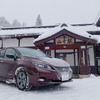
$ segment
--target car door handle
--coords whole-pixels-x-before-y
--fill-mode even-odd
[[[1,60],[0,62],[3,63],[5,61]]]

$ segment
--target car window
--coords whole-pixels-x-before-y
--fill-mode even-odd
[[[0,50],[0,58],[4,57],[5,50]]]
[[[17,48],[20,52],[21,54],[25,56],[38,57],[48,57],[46,54],[39,50],[32,49],[28,48]]]
[[[11,54],[17,57],[18,59],[19,57],[19,56],[16,52],[15,50],[10,48],[11,49],[8,49],[6,50],[4,58],[8,58],[7,55],[7,54]]]

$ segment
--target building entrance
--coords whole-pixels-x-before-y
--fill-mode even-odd
[[[56,50],[56,54],[55,57],[61,59],[62,59],[68,62],[73,70],[74,72],[74,74],[78,74],[79,60],[79,54],[78,56],[79,52],[78,54],[79,50],[77,49],[67,49],[63,50],[64,49],[60,50]],[[77,67],[77,68],[76,69],[76,67]]]
[[[74,62],[75,58],[74,60],[74,54],[72,53],[56,53],[56,58],[62,59],[66,61],[72,66],[74,66]]]

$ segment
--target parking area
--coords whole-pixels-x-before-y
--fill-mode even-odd
[[[73,79],[73,82],[65,83],[59,86],[49,86],[36,88],[32,88],[32,90],[28,91],[21,91],[17,89],[14,85],[9,85],[5,83],[0,82],[0,99],[3,100],[34,100],[32,99],[37,100],[52,100],[50,99],[55,100],[98,100],[100,97],[100,76],[97,77],[93,75],[91,75],[90,78],[78,79]]]

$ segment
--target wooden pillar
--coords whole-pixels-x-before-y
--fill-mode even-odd
[[[3,47],[3,37],[1,40],[1,50]]]
[[[88,63],[89,60],[88,55],[88,49],[86,44],[86,65],[88,73],[89,75],[90,73],[90,68],[88,67],[90,67]]]
[[[18,47],[20,47],[20,39],[22,38],[17,38],[18,40]]]
[[[82,64],[81,63],[81,48],[79,48],[79,63],[78,74],[80,74],[80,69]]]
[[[74,66],[76,66],[76,62],[75,55],[75,48],[74,50]]]

